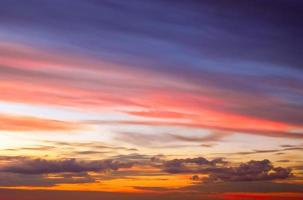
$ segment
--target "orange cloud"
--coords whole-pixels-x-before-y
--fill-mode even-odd
[[[69,122],[54,120],[37,118],[33,117],[25,116],[16,116],[12,115],[0,114],[0,131],[67,131],[76,130],[84,127],[73,122]]]

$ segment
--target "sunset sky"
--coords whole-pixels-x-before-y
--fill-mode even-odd
[[[0,0],[0,199],[10,200],[21,199],[62,199],[66,200],[107,198],[105,200],[118,199],[190,199],[243,199],[298,200],[303,198],[303,26],[303,1],[297,0],[105,0]]]

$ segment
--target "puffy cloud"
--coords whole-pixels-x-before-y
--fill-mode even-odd
[[[270,161],[266,159],[265,160],[259,161],[255,161],[253,160],[246,163],[243,163],[236,167],[230,167],[214,169],[211,172],[207,180],[206,181],[214,182],[237,181],[262,181],[267,180],[284,179],[288,178],[292,176],[290,168],[276,167],[274,167]]]
[[[205,179],[205,182],[222,182],[245,181],[261,181],[281,179],[285,179],[290,177],[293,175],[290,168],[276,167],[268,160],[266,159],[260,161],[256,161],[252,160],[248,162],[240,164],[239,166],[234,167],[230,167],[224,159],[220,158],[212,160],[208,160],[202,157],[196,157],[198,158],[176,159],[163,162],[163,171],[170,173],[201,173],[208,174],[208,178]]]
[[[187,173],[204,172],[217,166],[218,165],[222,165],[226,164],[226,160],[225,162],[222,158],[212,159],[214,160],[208,160],[202,157],[198,157],[196,158],[176,159],[171,160],[163,162],[163,170],[170,173]]]
[[[206,183],[233,182],[269,181],[279,179],[284,179],[292,177],[291,168],[276,167],[268,160],[255,161],[253,160],[237,165],[234,163],[228,162],[223,158],[207,159],[203,157],[187,158],[168,160],[164,159],[167,157],[160,155],[154,156],[139,154],[130,154],[117,156],[104,160],[92,160],[94,161],[71,159],[50,160],[42,159],[35,159],[27,157],[3,157],[2,159],[8,162],[3,162],[0,168],[0,178],[7,181],[0,182],[0,185],[6,186],[23,185],[46,185],[55,185],[61,183],[74,183],[93,182],[97,180],[99,176],[90,176],[88,172],[95,172],[116,171],[108,177],[110,178],[125,177],[131,174],[144,174],[152,176],[152,172],[122,170],[118,170],[122,168],[128,169],[134,166],[148,166],[160,170],[156,174],[162,173],[179,174],[195,174],[190,178],[194,181],[202,181]],[[54,180],[47,175],[59,177]],[[208,176],[205,178],[200,177],[201,173]],[[27,184],[25,180],[31,180]]]
[[[108,160],[85,161],[81,161],[74,159],[51,160],[41,159],[34,159],[26,158],[12,162],[7,165],[2,167],[0,171],[5,172],[17,173],[22,174],[42,174],[57,173],[74,172],[72,173],[86,172],[95,171],[93,172],[112,170],[117,170],[120,168],[129,168],[134,164],[130,162],[122,162],[108,159]]]
[[[54,186],[60,184],[76,184],[96,182],[100,179],[99,172],[109,172],[116,171],[122,168],[130,168],[136,163],[129,159],[123,160],[117,159],[91,160],[93,161],[74,159],[66,159],[50,160],[39,158],[12,156],[1,156],[0,161],[2,161],[0,167],[0,186],[8,187],[23,186],[36,186],[45,187]],[[95,172],[93,176],[90,172]]]

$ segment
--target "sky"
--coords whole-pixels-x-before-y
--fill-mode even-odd
[[[103,197],[109,199],[207,199],[264,199],[303,199],[303,59],[303,32],[302,23],[303,3],[299,0],[231,0],[227,1],[201,0],[33,0],[24,1],[10,0],[0,0],[0,196],[8,200],[15,199],[97,199]]]

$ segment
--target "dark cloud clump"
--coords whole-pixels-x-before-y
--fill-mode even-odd
[[[7,172],[23,174],[44,174],[55,173],[73,172],[75,173],[80,172],[84,172],[95,171],[93,172],[112,170],[117,170],[120,168],[128,168],[132,166],[132,163],[121,162],[113,160],[108,160],[86,161],[81,161],[74,159],[53,160],[39,159],[32,159],[24,159],[13,162],[5,166],[0,169],[1,172]]]
[[[270,161],[266,159],[265,160],[259,161],[255,161],[253,160],[246,163],[239,164],[241,165],[237,167],[229,167],[214,169],[211,171],[209,176],[206,180],[206,182],[222,182],[245,181],[264,181],[269,180],[284,179],[288,178],[292,176],[291,169],[289,168],[278,167],[274,167]]]
[[[293,175],[290,168],[276,167],[268,160],[266,159],[260,161],[256,161],[252,160],[234,167],[229,166],[227,162],[223,158],[219,158],[211,160],[208,160],[202,157],[196,157],[198,158],[176,159],[163,162],[163,170],[166,172],[175,174],[176,173],[201,173],[208,174],[208,178],[205,179],[204,182],[223,182],[246,181],[266,181],[280,179],[285,179],[290,177]]]
[[[186,173],[205,172],[207,169],[215,167],[219,164],[226,164],[226,160],[225,162],[222,158],[212,159],[214,160],[208,160],[202,157],[199,157],[195,158],[175,159],[173,160],[165,161],[163,164],[164,171],[171,173]]]

